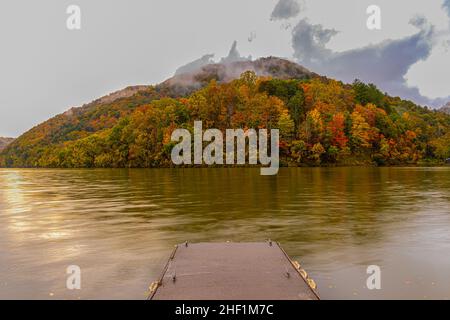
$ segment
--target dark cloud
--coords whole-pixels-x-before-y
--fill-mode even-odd
[[[305,64],[314,64],[329,58],[334,53],[325,47],[332,37],[337,34],[337,31],[330,29],[325,29],[320,25],[313,25],[309,23],[307,19],[303,19],[297,24],[293,30],[293,36],[292,43],[294,50],[294,56],[300,61]]]
[[[450,0],[444,0],[443,7],[447,12],[450,18]]]
[[[279,1],[275,7],[271,15],[272,20],[277,20],[288,19],[297,16],[300,12],[300,4],[295,0],[279,0]]]
[[[424,18],[416,17],[410,22],[420,30],[414,35],[397,40],[388,40],[376,45],[371,45],[356,49],[342,52],[334,52],[325,46],[337,32],[335,30],[325,29],[320,25],[312,25],[305,19],[300,21],[293,30],[293,42],[294,56],[299,63],[315,72],[350,83],[356,78],[366,82],[374,83],[389,94],[412,100],[420,104],[435,106],[441,105],[442,99],[431,100],[421,95],[418,89],[407,85],[405,76],[412,65],[427,58],[431,52],[433,45],[434,28],[428,24]]]

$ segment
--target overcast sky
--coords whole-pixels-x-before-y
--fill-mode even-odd
[[[234,0],[42,0],[38,1],[2,0],[0,15],[0,136],[17,136],[39,123],[74,106],[79,106],[101,96],[129,85],[157,83],[171,76],[177,68],[206,54],[214,53],[216,61],[227,54],[233,41],[237,40],[240,53],[255,58],[271,55],[285,57],[300,62],[314,71],[348,81],[358,78],[374,82],[386,91],[413,99],[421,103],[438,104],[450,97],[450,0]],[[371,31],[366,26],[366,8],[373,3],[381,8],[382,29]],[[81,8],[81,30],[69,31],[66,26],[66,8],[73,3]]]

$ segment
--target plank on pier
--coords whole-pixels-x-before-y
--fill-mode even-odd
[[[164,273],[159,282],[159,287],[149,297],[156,300],[317,300],[318,296],[278,244],[274,242],[250,243],[233,243],[210,243],[186,244],[178,245],[167,265]]]

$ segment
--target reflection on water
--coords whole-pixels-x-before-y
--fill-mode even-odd
[[[450,168],[297,168],[281,169],[278,176],[260,176],[259,169],[191,169],[117,170],[18,170],[0,169],[0,298],[60,298],[64,299],[117,298],[144,298],[147,285],[157,278],[174,244],[186,241],[259,241],[269,238],[279,241],[290,255],[301,262],[316,281],[322,298],[427,298],[450,299]],[[366,268],[373,263],[382,267],[382,290],[369,291],[366,287]],[[82,268],[82,291],[66,290],[66,267],[75,264]]]

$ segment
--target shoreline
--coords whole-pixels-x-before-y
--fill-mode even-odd
[[[143,167],[4,167],[0,166],[0,169],[66,169],[79,170],[83,169],[88,170],[113,169],[245,169],[259,169],[264,167],[262,166],[243,165],[237,166],[227,166],[223,165],[219,166],[209,165],[192,165],[190,166],[165,166]],[[422,164],[398,164],[394,165],[358,164],[337,164],[315,165],[280,165],[279,169],[300,168],[403,168],[450,168],[450,164],[442,164],[424,163]]]

